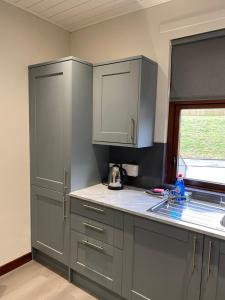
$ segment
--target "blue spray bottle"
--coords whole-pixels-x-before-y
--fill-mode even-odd
[[[185,194],[185,188],[184,184],[183,175],[180,173],[179,173],[176,180],[175,187],[176,199],[179,203],[183,202]]]

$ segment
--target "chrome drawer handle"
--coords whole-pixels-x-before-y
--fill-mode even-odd
[[[132,143],[134,143],[135,135],[135,121],[132,117],[131,120],[131,137]]]
[[[103,232],[105,230],[103,228],[97,227],[88,223],[84,222],[82,224],[87,227],[100,232]]]
[[[63,208],[63,219],[64,221],[67,217],[66,212],[66,198],[64,195],[63,200],[63,204],[62,202]]]
[[[209,279],[211,271],[211,266],[210,268],[211,264],[211,258],[212,246],[212,242],[210,239],[209,246],[208,260],[207,273],[207,279]]]
[[[85,207],[87,209],[92,210],[96,212],[104,213],[104,210],[99,208],[94,207],[89,205],[84,204],[83,207]]]
[[[105,250],[104,249],[103,247],[96,245],[85,240],[82,240],[82,244],[83,244],[87,246],[95,249],[101,251]]]
[[[193,248],[192,263],[192,274],[194,271],[196,266],[195,265],[196,250],[196,243],[197,239],[195,235],[193,238]]]

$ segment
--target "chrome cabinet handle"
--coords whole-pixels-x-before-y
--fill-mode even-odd
[[[210,239],[209,246],[208,260],[207,273],[207,279],[209,279],[211,271],[211,266],[210,268],[211,264],[211,258],[212,246],[212,242]]]
[[[67,217],[66,212],[66,198],[64,195],[63,200],[63,219],[64,221]]]
[[[90,228],[97,231],[102,232],[104,231],[104,229],[90,224],[85,222],[81,223],[86,227]]]
[[[82,240],[82,244],[83,244],[90,247],[100,251],[103,251],[105,249],[103,247],[96,245],[85,240]]]
[[[196,252],[196,245],[197,239],[195,235],[193,238],[193,247],[192,262],[192,274],[194,272],[196,265],[195,266]]]
[[[135,134],[135,121],[132,117],[131,120],[131,139],[133,144],[134,144]]]
[[[83,208],[84,207],[87,209],[92,210],[96,212],[104,213],[104,210],[99,208],[94,207],[89,205],[83,204]]]
[[[66,169],[64,168],[63,182],[64,190],[65,195],[67,192],[67,187],[68,189],[67,184],[67,179],[68,173]]]

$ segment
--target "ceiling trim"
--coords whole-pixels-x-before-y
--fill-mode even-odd
[[[45,21],[71,33],[98,24],[123,16],[140,11],[162,4],[172,1],[173,0],[137,0],[137,1],[140,5],[141,6],[136,8],[132,6],[125,11],[120,13],[115,13],[108,17],[103,15],[101,19],[101,12],[99,15],[99,20],[94,20],[92,21],[87,19],[87,21],[85,24],[81,24],[74,22],[71,19],[71,23],[68,26],[60,24],[59,22],[55,21],[50,17],[49,18],[44,16],[40,13],[36,12],[31,9],[33,6],[32,4],[29,8],[24,6],[19,2],[21,1],[16,2],[8,0],[3,0],[3,1],[31,14]],[[71,26],[71,28],[68,27]],[[85,22],[85,17],[84,20]]]

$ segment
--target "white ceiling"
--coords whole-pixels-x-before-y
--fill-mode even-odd
[[[172,0],[3,0],[5,1],[42,18],[71,32],[97,23],[136,11],[167,2]]]

